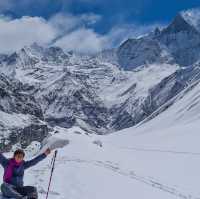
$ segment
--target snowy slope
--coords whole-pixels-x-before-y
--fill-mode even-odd
[[[57,161],[49,198],[54,199],[58,198],[85,199],[95,198],[96,199],[108,199],[112,198],[119,199],[123,198],[130,199],[136,197],[141,199],[154,198],[170,199],[175,198],[199,198],[200,194],[198,186],[199,155],[200,151],[198,142],[199,138],[198,134],[199,124],[198,114],[199,110],[199,93],[200,87],[199,84],[187,92],[168,109],[152,120],[138,127],[126,129],[106,136],[101,136],[89,134],[77,127],[70,129],[55,127],[57,133],[53,136],[71,141],[64,149],[59,149]],[[41,199],[45,198],[50,170],[51,156],[37,166],[26,172],[25,183],[32,185],[37,186]],[[102,143],[101,147],[94,143]],[[191,103],[195,105],[190,108]]]
[[[109,107],[122,103],[132,96],[134,96],[132,98],[137,98],[141,99],[141,101],[147,97],[149,89],[153,87],[159,83],[166,77],[167,77],[173,73],[179,68],[177,65],[163,64],[153,64],[146,67],[142,67],[137,69],[139,70],[132,72],[121,72],[121,78],[123,74],[124,76],[124,80],[120,82],[120,77],[119,75],[115,77],[115,79],[112,84],[108,84],[102,85],[102,86],[99,92],[100,97],[102,98],[104,103]],[[130,105],[131,107],[131,102]]]
[[[184,95],[165,111],[153,119],[137,127],[133,127],[104,136],[89,134],[77,127],[72,128],[67,130],[63,128],[57,127],[54,129],[58,132],[52,136],[56,138],[70,140],[69,145],[59,150],[49,198],[54,199],[58,198],[85,199],[95,198],[96,199],[115,199],[119,199],[123,198],[130,199],[134,197],[142,199],[156,198],[169,199],[175,198],[194,199],[200,198],[199,183],[200,149],[199,142],[200,100],[200,83],[198,83],[188,91],[186,88]],[[26,173],[25,183],[37,186],[40,194],[40,198],[45,198],[50,170],[51,157],[49,157],[37,166]],[[94,143],[102,143],[101,147]]]

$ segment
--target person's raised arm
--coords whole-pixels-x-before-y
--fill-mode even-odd
[[[48,148],[44,153],[39,155],[39,156],[36,157],[31,160],[27,161],[24,162],[24,165],[25,169],[29,168],[35,165],[47,157],[47,154],[48,156],[51,152],[50,148],[49,150]]]
[[[0,163],[3,167],[7,167],[5,166],[7,165],[9,160],[1,153],[0,154]]]

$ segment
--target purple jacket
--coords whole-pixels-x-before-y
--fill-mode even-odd
[[[23,185],[23,181],[24,173],[25,169],[29,169],[28,168],[33,166],[37,164],[37,163],[41,161],[45,158],[46,158],[46,155],[44,153],[40,155],[31,160],[27,161],[23,161],[21,165],[20,163],[20,166],[14,168],[13,173],[13,175],[11,179],[10,184],[11,184],[17,187],[22,187]],[[4,173],[8,165],[10,159],[8,159],[3,155],[0,152],[0,163],[3,167],[4,169]]]

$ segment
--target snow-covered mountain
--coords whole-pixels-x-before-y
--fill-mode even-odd
[[[179,13],[169,25],[161,30],[158,28],[146,35],[138,38],[129,39],[115,49],[105,50],[95,55],[81,55],[71,52],[64,52],[60,47],[44,47],[35,43],[20,50],[10,55],[0,55],[0,72],[14,81],[20,82],[24,100],[28,96],[32,96],[34,106],[39,109],[29,110],[30,114],[41,120],[45,121],[46,125],[53,126],[57,125],[66,128],[77,126],[89,132],[100,134],[105,134],[136,125],[151,115],[158,109],[172,99],[190,83],[199,78],[196,74],[199,69],[199,65],[200,49],[199,50],[200,35],[198,27],[198,14],[195,19],[196,10],[190,10]],[[19,103],[13,93],[13,99],[12,103],[17,107]],[[35,116],[35,111],[41,113]],[[23,110],[19,113],[27,114]],[[26,104],[25,106],[20,109],[26,109]]]
[[[200,99],[200,81],[196,82],[184,89],[174,101],[173,105],[156,117],[139,126],[128,128],[106,136],[93,134],[88,136],[86,132],[76,127],[67,130],[63,128],[57,127],[57,133],[52,136],[56,139],[69,139],[69,145],[59,150],[50,191],[49,198],[74,198],[81,199],[94,198],[99,199],[104,198],[108,199],[111,198],[120,199],[123,197],[129,199],[136,197],[141,199],[152,198],[175,199],[179,198],[192,199],[198,199],[200,195],[198,181],[199,183],[199,163],[200,149],[199,145]],[[40,198],[45,198],[50,170],[50,158],[39,164],[37,169],[32,168],[26,177],[25,183],[38,186]],[[95,143],[101,143],[100,145]]]
[[[173,21],[168,27],[161,31],[161,33],[158,37],[157,39],[168,48],[168,50],[174,59],[176,63],[177,63],[183,66],[189,66],[193,64],[197,61],[199,60],[199,55],[200,50],[199,46],[200,42],[200,32],[191,24],[187,22],[183,16],[184,15],[178,14]]]
[[[156,85],[164,78],[175,72],[178,68],[178,65],[165,63],[155,64],[140,67],[135,71],[124,71],[117,64],[111,63],[104,59],[105,53],[97,56],[81,56],[74,54],[65,54],[61,49],[56,47],[44,48],[34,44],[32,46],[23,48],[23,49],[9,56],[1,62],[0,69],[3,73],[21,82],[30,86],[28,93],[34,96],[41,107],[45,120],[51,125],[59,125],[63,127],[70,127],[77,125],[91,132],[106,133],[127,127],[132,126],[146,117],[152,111],[144,110],[145,102],[149,94],[149,89]],[[150,72],[151,74],[148,79],[146,77]]]
[[[119,62],[126,70],[133,69],[141,65],[149,64],[154,63],[174,63],[178,64],[182,66],[189,66],[193,64],[199,60],[200,50],[199,46],[200,42],[200,30],[198,26],[198,22],[200,17],[195,15],[196,10],[193,11],[189,10],[190,11],[180,12],[168,26],[161,30],[157,28],[150,34],[140,38],[136,39],[130,39],[121,45],[117,52]]]

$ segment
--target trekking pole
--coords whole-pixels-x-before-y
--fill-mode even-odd
[[[46,198],[47,199],[48,199],[48,196],[50,188],[52,177],[55,166],[55,162],[57,154],[57,150],[56,150],[52,159],[52,165],[50,177],[48,187]]]

